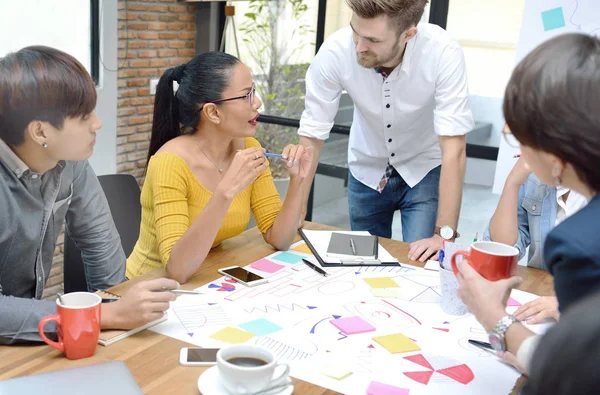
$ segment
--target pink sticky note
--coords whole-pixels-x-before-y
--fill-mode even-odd
[[[356,334],[375,331],[376,328],[360,317],[354,316],[355,317],[342,318],[338,319],[330,320],[330,324],[331,323],[342,332],[347,335]]]
[[[284,266],[263,258],[257,261],[250,264],[250,267],[254,268],[267,273],[274,273],[283,268]]]
[[[522,304],[513,298],[511,297],[510,296],[507,302],[507,306],[509,307],[513,306],[512,307],[516,306],[517,307],[522,305]]]
[[[382,383],[378,382],[372,381],[367,389],[367,395],[409,395],[409,389],[402,388]]]

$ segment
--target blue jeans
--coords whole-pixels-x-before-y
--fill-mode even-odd
[[[395,169],[381,194],[358,181],[349,172],[348,189],[348,200],[350,215],[351,229],[355,231],[368,231],[372,234],[391,239],[393,215],[396,210],[400,210],[401,216],[403,241],[410,242],[433,236],[437,215],[439,191],[439,185],[441,165],[430,171],[418,184],[411,189]]]

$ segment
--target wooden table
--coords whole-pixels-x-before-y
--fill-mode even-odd
[[[73,361],[65,359],[60,352],[46,345],[8,346],[0,346],[0,380],[39,373],[117,360],[124,361],[145,394],[198,394],[197,379],[206,368],[200,367],[184,367],[179,364],[179,349],[190,345],[184,342],[149,331],[144,331],[107,347],[98,346],[94,357]],[[256,227],[234,238],[225,241],[211,252],[197,273],[181,288],[194,289],[220,277],[217,269],[235,264],[240,266],[244,266],[274,252],[265,242]],[[524,279],[521,290],[540,295],[554,295],[552,278],[548,273],[541,270],[519,267],[519,273]],[[407,260],[408,244],[402,242],[380,238],[380,243],[394,256],[403,262],[422,267],[423,263]],[[338,393],[300,380],[295,387],[294,394],[313,395],[326,395]],[[157,269],[131,281],[113,287],[110,291],[121,295],[132,283],[147,279],[160,277],[165,275],[164,269]],[[306,229],[331,229],[333,228],[308,222]]]

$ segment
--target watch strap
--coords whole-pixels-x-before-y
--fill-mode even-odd
[[[505,335],[510,326],[516,322],[520,322],[516,317],[510,314],[507,314],[500,319],[494,328],[489,335],[495,337],[501,341],[503,345],[503,349],[500,351],[505,351],[506,349]]]

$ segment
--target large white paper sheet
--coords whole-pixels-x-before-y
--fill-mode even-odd
[[[487,341],[487,334],[472,315],[454,316],[445,314],[440,307],[439,274],[407,265],[382,267],[343,267],[327,269],[331,276],[323,277],[301,263],[289,263],[291,255],[308,256],[298,252],[290,251],[279,256],[275,253],[266,258],[283,267],[271,275],[246,267],[269,278],[269,284],[248,288],[222,278],[200,288],[208,295],[182,295],[170,306],[168,321],[156,326],[151,330],[203,347],[223,347],[238,341],[270,348],[282,361],[291,363],[293,376],[345,394],[364,394],[372,381],[410,390],[410,394],[506,394],[511,391],[519,375],[514,369],[503,364],[495,355],[468,344],[468,339]],[[400,333],[419,347],[418,351],[392,353],[373,338]],[[376,331],[346,335],[328,321],[357,316],[375,327]],[[388,277],[398,286],[400,292],[396,298],[376,298],[366,279]],[[514,311],[519,304],[534,300],[538,296],[514,290],[507,311]],[[332,365],[352,373],[338,380],[325,374],[332,371]],[[547,326],[534,326],[537,331],[544,331]]]

